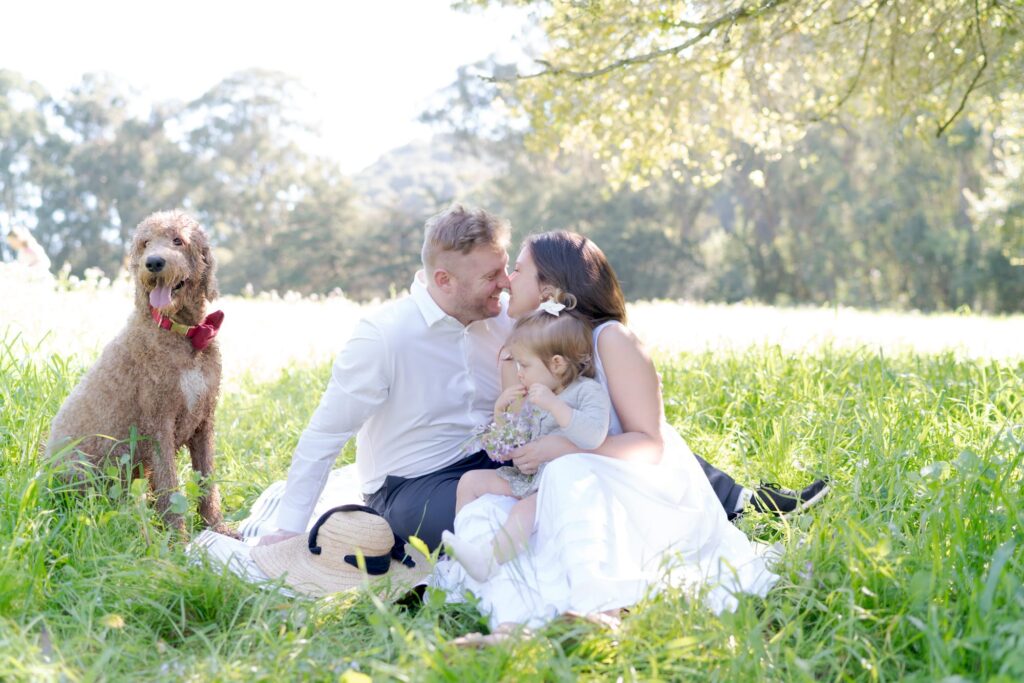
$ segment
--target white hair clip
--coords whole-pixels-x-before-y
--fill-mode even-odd
[[[558,317],[561,311],[567,307],[560,303],[555,302],[554,300],[549,299],[544,301],[539,305],[538,309],[557,317]]]

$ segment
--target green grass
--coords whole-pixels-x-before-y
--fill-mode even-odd
[[[76,496],[55,486],[39,455],[50,419],[83,370],[56,355],[36,362],[10,338],[0,346],[0,680],[359,680],[358,671],[378,679],[423,680],[782,680],[1021,680],[1024,676],[1024,540],[1021,487],[1024,452],[1024,363],[960,361],[951,355],[883,357],[864,351],[825,350],[812,355],[790,355],[771,347],[738,354],[687,354],[659,360],[669,418],[697,451],[746,483],[764,479],[796,486],[821,473],[832,475],[835,491],[816,511],[788,522],[754,516],[740,524],[758,539],[782,542],[781,581],[766,600],[743,598],[736,613],[715,617],[677,593],[665,593],[633,608],[617,634],[579,623],[555,623],[534,637],[484,651],[464,651],[447,644],[456,636],[485,627],[473,605],[384,606],[365,596],[342,596],[318,601],[290,600],[245,583],[220,569],[189,564],[177,539],[162,529],[141,485]],[[222,397],[218,414],[218,474],[229,518],[241,518],[262,488],[285,474],[292,449],[326,382],[328,367],[312,371],[287,370],[271,383],[243,382]]]

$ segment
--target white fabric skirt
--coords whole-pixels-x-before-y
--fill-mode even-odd
[[[538,626],[566,611],[589,613],[629,606],[667,586],[682,586],[701,596],[715,613],[736,607],[736,593],[765,594],[778,578],[767,569],[757,547],[729,522],[704,473],[683,440],[665,424],[666,456],[658,466],[629,463],[590,454],[568,454],[546,465],[540,478],[536,528],[528,550],[502,567],[496,576],[484,584],[473,581],[457,563],[444,559],[438,563],[429,583],[446,591],[451,601],[462,601],[467,590],[476,595],[492,626],[509,622]],[[276,529],[276,516],[285,482],[276,482],[263,492],[239,526],[242,542],[206,530],[191,546],[226,565],[252,581],[265,580],[247,554],[260,535]],[[518,499],[489,494],[465,507],[455,519],[455,532],[481,543],[489,543]],[[309,525],[331,506],[362,500],[353,465],[332,471]]]
[[[735,609],[739,592],[763,596],[777,580],[747,537],[728,520],[701,467],[677,432],[664,424],[666,456],[656,465],[625,462],[593,454],[574,454],[561,457],[545,466],[540,481],[535,532],[528,550],[504,566],[486,583],[475,582],[455,561],[440,562],[431,581],[453,600],[461,600],[466,590],[476,595],[492,626],[508,622],[537,626],[566,611],[590,613],[630,606],[667,586],[679,586],[702,598],[714,613]],[[455,519],[455,533],[481,544],[489,543],[504,521],[516,499],[489,494],[466,506]]]

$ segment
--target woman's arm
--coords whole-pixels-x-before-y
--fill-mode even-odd
[[[652,361],[637,337],[622,325],[611,325],[600,334],[597,350],[606,374],[611,401],[623,429],[623,434],[609,436],[600,447],[592,452],[615,458],[650,463],[660,463],[664,445],[660,429],[663,416],[663,407],[660,381]]]
[[[608,437],[601,446],[589,452],[620,459],[651,463],[660,462],[663,450],[663,440],[660,432],[663,410],[660,383],[652,361],[637,338],[623,326],[607,327],[600,335],[597,350],[607,377],[611,401],[620,420],[624,433]],[[569,440],[560,436],[545,436],[512,452],[513,463],[524,473],[533,473],[542,464],[569,453],[582,451]]]

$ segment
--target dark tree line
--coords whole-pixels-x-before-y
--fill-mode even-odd
[[[333,161],[312,155],[296,141],[315,134],[293,110],[297,83],[275,72],[251,71],[230,76],[195,101],[142,107],[126,87],[104,76],[87,76],[68,93],[54,94],[10,71],[0,71],[0,222],[29,226],[56,266],[67,262],[75,273],[94,266],[112,275],[119,269],[132,228],[149,212],[178,205],[196,213],[212,234],[219,258],[222,291],[235,294],[246,288],[325,292],[340,288],[354,299],[387,296],[406,287],[417,265],[423,220],[456,198],[483,205],[510,218],[519,237],[536,230],[566,228],[589,234],[608,252],[631,298],[698,298],[717,301],[757,300],[772,303],[839,303],[847,305],[1006,311],[1024,310],[1024,121],[991,124],[964,116],[940,139],[901,134],[882,120],[818,123],[783,152],[760,149],[736,138],[725,147],[719,172],[698,175],[682,164],[636,188],[609,183],[609,168],[585,150],[550,152],[524,145],[521,132],[479,114],[494,99],[489,87],[465,77],[428,116],[448,130],[427,144],[396,149],[355,178],[344,176]]]

